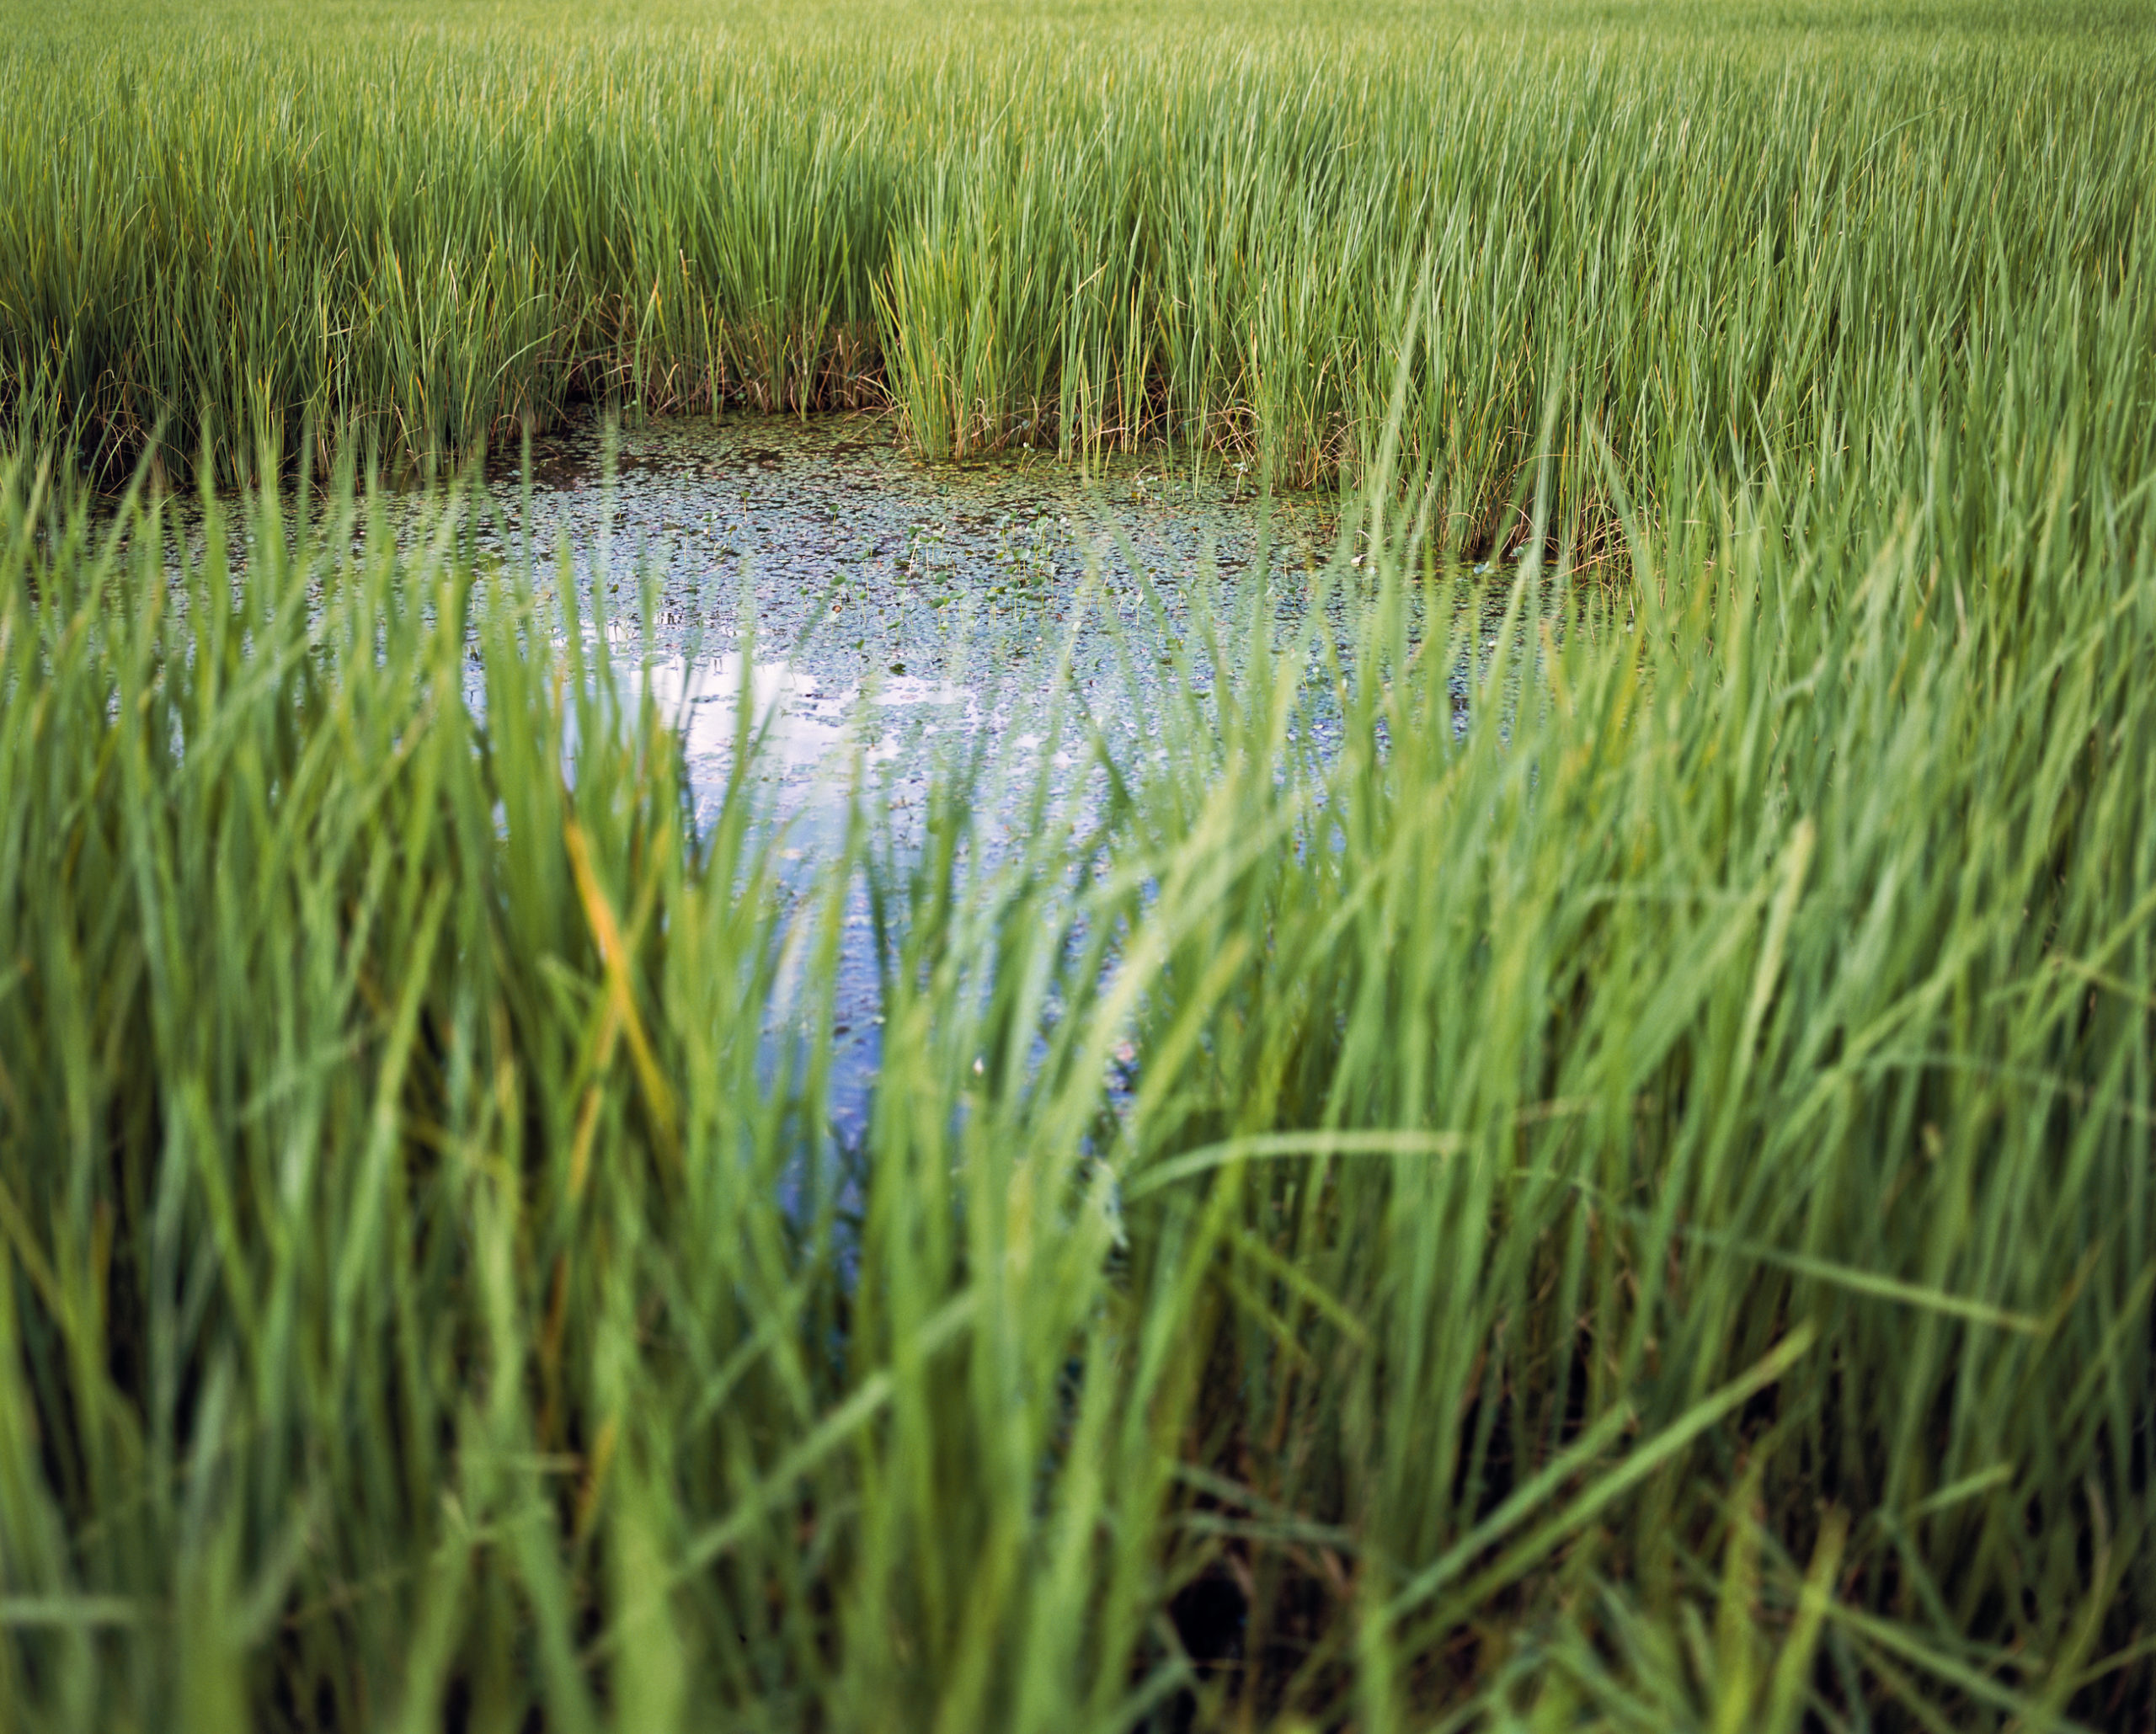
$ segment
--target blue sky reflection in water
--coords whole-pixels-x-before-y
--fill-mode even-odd
[[[489,467],[494,523],[480,541],[575,579],[590,643],[602,637],[628,691],[643,691],[677,724],[700,817],[712,816],[733,765],[745,694],[766,814],[782,826],[789,892],[805,898],[841,852],[855,804],[876,814],[895,867],[921,843],[932,782],[962,775],[973,798],[970,867],[992,871],[1012,844],[1038,835],[1033,802],[1046,771],[1049,834],[1083,830],[1106,785],[1086,741],[1089,725],[1121,761],[1157,751],[1158,696],[1181,664],[1201,691],[1220,674],[1214,648],[1246,643],[1261,579],[1279,641],[1298,630],[1338,533],[1333,495],[1261,498],[1245,472],[1129,458],[1086,471],[1033,453],[988,464],[924,467],[893,444],[888,424],[865,417],[659,422],[616,432],[588,424]],[[833,1131],[843,1143],[860,1139],[878,1058],[879,965],[867,888],[857,873],[848,888],[831,1027]],[[771,1040],[814,1038],[781,1009]]]

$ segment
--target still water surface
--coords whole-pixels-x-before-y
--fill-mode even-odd
[[[1290,634],[1305,617],[1315,578],[1337,549],[1337,502],[1331,495],[1261,499],[1241,472],[1125,460],[1085,472],[1049,458],[965,467],[921,465],[894,444],[889,424],[865,417],[654,423],[618,433],[589,425],[554,437],[488,476],[499,551],[572,577],[590,630],[624,674],[624,691],[647,691],[678,727],[699,816],[714,816],[731,769],[744,691],[763,743],[752,764],[794,893],[808,892],[859,802],[901,855],[921,842],[926,796],[939,767],[974,765],[975,867],[987,867],[1034,822],[1031,800],[1046,771],[1052,826],[1078,826],[1101,789],[1100,772],[1054,744],[1056,707],[1078,706],[1126,764],[1157,752],[1158,698],[1171,677],[1201,688],[1219,675],[1206,642],[1243,643],[1253,627]],[[834,1128],[843,1141],[859,1138],[878,1058],[878,969],[864,888],[850,887],[834,1026]],[[774,1027],[772,1043],[810,1034]]]

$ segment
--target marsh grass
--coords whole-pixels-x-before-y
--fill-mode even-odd
[[[1681,52],[1598,27],[1427,40],[1417,11],[1371,29],[1297,30],[1257,12],[1243,48],[1141,15],[1102,32],[1026,13],[958,47],[907,13],[861,40],[483,19],[424,37],[328,12],[301,47],[220,28],[163,55],[28,26],[1,73],[0,366],[26,447],[0,466],[0,1718],[9,1728],[2016,1729],[2138,1726],[2155,1713],[2156,728],[2156,521],[2143,44],[2137,25],[1960,8],[1886,38],[1745,25]],[[1135,744],[1062,714],[1108,791],[1080,835],[1036,823],[998,860],[963,766],[942,776],[916,849],[864,797],[813,885],[779,872],[745,707],[728,787],[692,804],[673,722],[606,659],[567,574],[484,557],[455,490],[398,532],[354,479],[368,453],[441,455],[590,392],[663,404],[814,405],[876,383],[923,451],[1203,440],[1294,476],[1346,474],[1339,552],[1313,593],[1193,626]],[[882,1066],[858,1150],[831,1136],[830,1005],[853,896],[865,885],[882,936]],[[96,499],[157,425],[214,480],[184,537],[166,499]],[[1491,634],[1453,587],[1492,541],[1515,543]],[[287,489],[276,451],[321,452],[326,489]]]
[[[1043,8],[953,29],[933,6],[790,18],[659,8],[574,27],[536,13],[449,13],[440,26],[209,12],[104,35],[22,19],[22,45],[0,61],[0,395],[21,427],[62,435],[117,478],[153,432],[239,476],[266,432],[291,451],[303,424],[388,461],[466,451],[593,397],[653,411],[892,405],[904,438],[934,458],[1041,443],[1075,456],[1160,441],[1262,456],[1282,482],[1356,477],[1369,460],[1410,328],[1421,332],[1403,441],[1453,479],[1465,543],[1492,539],[1553,394],[1577,410],[1557,432],[1567,502],[1597,476],[1582,435],[1591,419],[1637,484],[1682,459],[1746,480],[1775,454],[1812,454],[1919,372],[2042,341],[2095,304],[2125,304],[2151,348],[2145,178],[2153,35],[2127,17],[2058,28],[2048,9],[1947,8],[1881,29],[1828,8],[1803,32],[1763,13],[1644,13],[1628,28],[1556,12],[1532,35],[1439,6],[1312,28],[1289,9],[1173,19],[1134,9],[1097,22]]]
[[[867,803],[810,894],[781,894],[744,710],[734,779],[698,828],[668,719],[582,645],[573,585],[481,562],[455,502],[400,546],[345,481],[296,520],[275,495],[220,504],[183,555],[146,499],[109,522],[19,459],[0,480],[10,536],[0,617],[0,1699],[25,1729],[131,1726],[1183,1727],[1271,1725],[1828,1728],[2119,1726],[2149,1707],[2156,894],[2156,727],[2143,672],[2156,644],[2156,488],[2108,480],[2105,390],[2057,399],[2048,353],[1999,357],[1977,417],[1913,387],[1869,448],[1626,523],[1627,581],[1576,584],[1569,547],[1514,568],[1495,643],[1447,604],[1446,482],[1383,446],[1300,632],[1283,648],[1273,605],[1194,629],[1152,737],[1123,750],[1068,710],[1112,790],[1085,835],[1048,827],[992,869],[963,773],[944,778],[918,850],[894,851]],[[841,1167],[828,1126],[830,997],[850,887],[866,875],[886,936],[882,1064],[856,1165]]]

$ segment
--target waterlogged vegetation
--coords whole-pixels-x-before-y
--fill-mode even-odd
[[[17,16],[0,63],[0,391],[16,451],[0,464],[0,1725],[93,1729],[2116,1729],[2156,1715],[2156,278],[2148,196],[2156,41],[2139,10],[1969,5],[1751,12],[1604,7],[1517,22],[1434,5],[1306,22],[1291,9],[734,10],[193,12],[122,37],[97,11]],[[943,680],[953,595],[988,597],[1044,639],[1030,808],[987,797],[982,755],[941,757],[899,814],[861,733],[807,853],[759,768],[783,750],[750,663],[733,664],[734,739],[701,768],[650,641],[734,625],[734,600],[495,530],[536,494],[513,437],[587,398],[624,411],[878,408],[899,465],[1020,449],[1080,467],[1136,442],[1151,475],[1334,485],[1337,519],[1313,563],[1256,542],[1215,609],[1145,606],[1017,503],[969,527],[925,502],[798,606],[866,678]],[[876,975],[875,1087],[846,1118],[837,1081],[861,920]],[[493,435],[494,490],[371,498],[365,467],[454,464]],[[782,548],[734,512],[667,532],[716,566]],[[157,484],[197,464],[226,490],[176,503]]]

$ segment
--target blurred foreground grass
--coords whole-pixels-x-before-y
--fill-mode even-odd
[[[1349,519],[1331,582],[1357,587],[1345,642],[1320,596],[1291,648],[1198,633],[1155,740],[1121,757],[1096,830],[984,868],[963,777],[944,782],[918,857],[894,855],[867,808],[814,895],[782,899],[747,777],[696,827],[674,735],[515,567],[476,568],[451,506],[432,539],[358,534],[349,486],[295,521],[275,498],[218,507],[184,553],[152,503],[108,521],[18,461],[0,488],[0,1697],[13,1727],[1127,1727],[1268,1725],[1791,1728],[2124,1726],[2150,1708],[2156,884],[2156,488],[2062,462],[2094,435],[2026,360],[2003,361],[1993,416],[1942,419],[1917,388],[1891,444],[1689,504],[1577,585],[1566,548],[1530,554],[1495,648],[1451,619],[1429,535],[1443,478],[1380,472]],[[863,1148],[842,1163],[827,1128],[830,998],[846,885],[867,874],[888,922],[883,1063]],[[1485,670],[1459,718],[1454,671]]]

